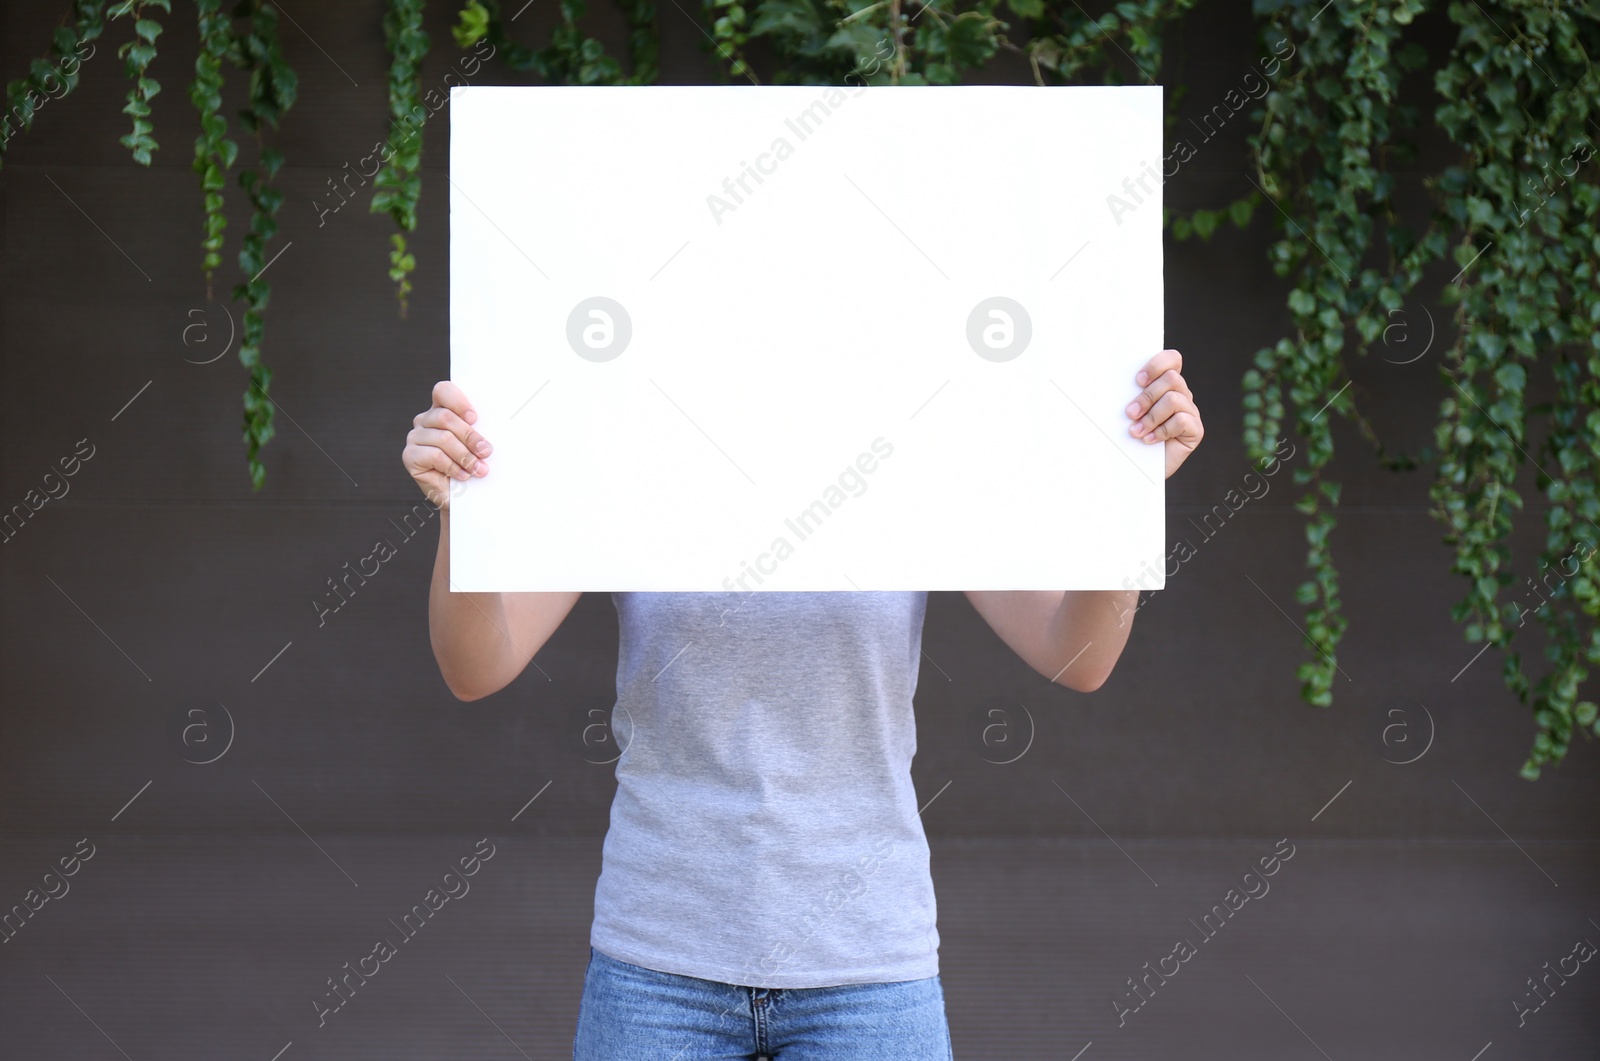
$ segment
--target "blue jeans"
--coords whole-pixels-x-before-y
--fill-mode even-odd
[[[802,989],[747,987],[650,970],[612,958],[591,948],[574,1043],[574,1061],[780,1061],[952,1061],[940,978]]]

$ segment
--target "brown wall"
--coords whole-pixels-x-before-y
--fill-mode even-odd
[[[283,831],[291,826],[261,798],[253,777],[314,833],[455,831],[554,780],[538,830],[587,836],[604,830],[610,771],[586,762],[581,731],[611,695],[615,618],[606,597],[588,597],[521,680],[490,700],[464,705],[450,698],[429,654],[424,603],[435,529],[401,545],[391,526],[419,498],[397,462],[404,432],[447,367],[446,118],[428,124],[416,286],[409,320],[399,320],[385,269],[389,222],[355,203],[319,221],[313,202],[326,182],[382,134],[385,54],[375,14],[359,5],[323,5],[282,30],[302,91],[277,140],[287,155],[265,348],[281,409],[264,491],[250,492],[237,433],[243,376],[232,352],[207,365],[241,308],[207,300],[199,272],[200,197],[189,164],[195,117],[184,92],[195,36],[186,16],[171,19],[155,66],[157,163],[142,170],[119,144],[123,82],[114,33],[101,41],[76,94],[48,104],[5,162],[4,503],[11,505],[84,438],[95,456],[0,552],[4,583],[0,830],[75,833],[152,781],[137,810],[141,830]],[[1247,229],[1167,248],[1168,343],[1181,349],[1210,430],[1202,450],[1169,485],[1169,536],[1188,536],[1199,552],[1140,613],[1132,642],[1109,685],[1089,696],[1050,686],[1009,655],[959,596],[937,595],[931,606],[920,696],[919,786],[953,784],[929,828],[946,834],[1092,835],[1092,827],[1051,793],[1050,777],[1072,780],[1077,796],[1114,835],[1203,837],[1274,832],[1284,808],[1313,810],[1352,779],[1326,829],[1341,836],[1498,837],[1453,777],[1515,837],[1587,837],[1600,778],[1592,745],[1580,739],[1567,763],[1534,785],[1516,778],[1533,725],[1500,681],[1495,653],[1451,679],[1474,654],[1446,613],[1461,590],[1426,504],[1427,473],[1385,473],[1344,421],[1336,426],[1345,496],[1334,541],[1351,625],[1332,709],[1302,705],[1292,673],[1304,650],[1290,621],[1303,541],[1286,474],[1208,542],[1191,525],[1249,470],[1239,442],[1238,380],[1252,353],[1285,329],[1281,286],[1266,264],[1270,209]],[[1382,347],[1354,365],[1354,394],[1393,445],[1414,450],[1428,440],[1439,394],[1438,337],[1430,354],[1406,366]],[[1255,62],[1249,18],[1242,4],[1205,6],[1191,16],[1172,59],[1189,88],[1182,113],[1204,111]],[[1200,151],[1168,188],[1176,205],[1218,204],[1246,191],[1243,116]],[[1005,768],[985,762],[968,740],[968,716],[991,695],[1023,701],[1038,726],[1030,754]],[[208,767],[185,763],[174,743],[188,703],[227,705],[238,731],[228,755]],[[321,627],[312,601],[385,534],[401,553]],[[13,73],[42,48],[59,3],[8,4],[5,68]],[[693,26],[669,5],[663,10],[665,81],[703,81],[707,72]],[[1438,727],[1430,754],[1410,767],[1387,764],[1382,733],[1405,707],[1420,738],[1422,702]],[[234,282],[244,203],[230,188],[231,221],[219,295]],[[437,10],[426,83],[442,77],[456,53]]]

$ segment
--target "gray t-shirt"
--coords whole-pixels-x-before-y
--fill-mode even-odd
[[[595,903],[591,945],[613,958],[660,971],[750,986],[799,988],[918,979],[936,975],[938,938],[928,851],[909,770],[916,746],[913,709],[926,593],[618,593],[612,595],[621,622],[614,729],[622,751]]]

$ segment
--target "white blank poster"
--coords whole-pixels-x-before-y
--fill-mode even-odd
[[[477,426],[495,447],[488,476],[458,486],[452,500],[452,578],[458,591],[598,591],[1123,589],[1126,579],[1163,584],[1163,448],[1128,435],[1134,372],[1163,347],[1161,216],[1162,93],[1158,87],[471,87],[451,90],[451,374],[480,414]]]

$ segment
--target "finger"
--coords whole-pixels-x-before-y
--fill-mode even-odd
[[[1173,390],[1165,393],[1155,403],[1140,419],[1130,426],[1130,431],[1135,437],[1150,438],[1165,421],[1176,413],[1182,411],[1196,411],[1192,398],[1184,392]]]
[[[447,459],[469,474],[484,474],[487,469],[486,462],[470,453],[463,442],[453,433],[444,430],[423,427],[414,429],[408,437],[412,442],[427,447],[435,447],[443,453]]]
[[[420,481],[428,474],[437,474],[447,479],[464,479],[472,477],[439,448],[430,445],[408,444],[403,450],[402,461],[408,473]]]
[[[435,384],[432,394],[432,405],[440,407],[448,408],[469,424],[476,423],[477,414],[461,389],[453,381],[445,380]]]
[[[1190,449],[1196,448],[1203,436],[1203,425],[1197,413],[1184,410],[1175,413],[1144,438],[1147,443],[1170,441],[1176,441]]]
[[[1129,417],[1136,418],[1144,415],[1164,393],[1175,390],[1193,396],[1187,384],[1180,373],[1175,369],[1168,369],[1153,379],[1136,397],[1125,410]]]
[[[416,428],[407,436],[410,444],[438,450],[447,462],[452,462],[460,470],[467,474],[484,474],[487,469],[486,462],[467,452],[465,445],[452,433],[438,429],[428,428]]]
[[[479,432],[449,408],[436,406],[418,415],[414,420],[414,426],[425,428],[434,428],[449,431],[462,441],[467,450],[481,457],[488,457],[492,452],[492,446]]]
[[[489,469],[486,463],[480,462],[475,472],[468,472],[456,465],[444,453],[435,450],[434,467],[449,481],[452,494],[464,488],[474,479],[488,474]]]
[[[1200,419],[1200,413],[1193,403],[1182,403],[1179,407],[1159,419],[1155,425],[1139,436],[1146,442],[1165,442],[1169,440],[1177,440],[1190,447],[1200,445],[1200,436],[1206,431]]]
[[[1182,362],[1182,356],[1177,350],[1164,350],[1151,358],[1139,372],[1135,374],[1136,385],[1143,386],[1170,368],[1181,372]]]

